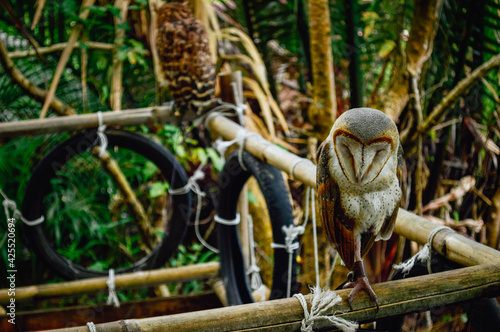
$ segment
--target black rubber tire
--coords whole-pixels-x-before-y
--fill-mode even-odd
[[[80,133],[61,143],[51,150],[41,161],[34,170],[27,186],[23,203],[22,214],[29,220],[34,220],[45,214],[45,210],[43,202],[45,196],[50,188],[50,180],[55,177],[62,166],[72,158],[92,148],[95,144],[97,136],[96,129]],[[182,166],[168,150],[145,136],[127,131],[113,130],[107,130],[108,148],[111,149],[116,146],[128,149],[143,156],[155,164],[161,171],[165,179],[169,179],[172,188],[180,188],[186,184],[188,178]],[[191,211],[191,193],[172,196],[173,202],[172,207],[173,211],[168,232],[160,243],[148,254],[129,267],[115,270],[117,274],[161,267],[176,250],[183,239],[189,223]],[[46,235],[45,222],[35,226],[24,225],[28,243],[32,251],[43,259],[48,266],[61,276],[70,280],[107,275],[108,271],[92,271],[72,262],[67,258],[59,254]]]
[[[242,158],[246,171],[239,164],[237,152],[230,154],[223,170],[219,176],[219,187],[220,185],[218,215],[223,219],[232,220],[236,217],[238,197],[244,185],[250,176],[254,176],[264,196],[272,225],[273,237],[275,243],[285,244],[285,235],[282,230],[283,225],[293,225],[293,211],[290,200],[287,187],[280,170],[259,160],[245,151]],[[217,232],[220,254],[221,274],[225,287],[228,305],[235,305],[254,302],[250,289],[238,233],[238,226],[230,226],[218,224]],[[288,274],[288,267],[289,255],[285,249],[276,248],[274,252],[274,260],[273,281],[270,299],[286,298]],[[295,252],[292,261],[291,294],[296,294],[299,285],[296,280],[297,266]]]

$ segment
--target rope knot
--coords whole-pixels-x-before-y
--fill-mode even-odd
[[[342,301],[342,298],[333,291],[319,288],[321,287],[317,286],[310,289],[313,295],[310,312],[308,310],[307,303],[303,295],[299,293],[293,296],[298,299],[304,311],[304,319],[302,320],[301,329],[302,332],[312,332],[315,321],[320,320],[328,320],[335,326],[345,332],[355,332],[358,327],[357,323],[335,316],[336,312],[332,312],[333,307]]]
[[[453,232],[453,230],[446,226],[439,226],[434,228],[429,235],[428,240],[424,247],[412,257],[406,261],[399,264],[392,266],[397,270],[401,270],[404,276],[405,276],[411,271],[417,261],[423,261],[427,260],[427,265],[429,273],[432,273],[431,268],[431,263],[432,243],[434,238],[436,234],[442,230],[447,230]]]

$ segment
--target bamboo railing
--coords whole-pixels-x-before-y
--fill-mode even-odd
[[[462,265],[469,266],[496,262],[500,263],[500,252],[494,249],[481,244],[453,232],[447,232],[441,231],[434,237],[432,247],[443,256]],[[307,160],[299,157],[262,138],[248,138],[245,144],[245,149],[260,159],[290,174],[292,165],[295,165],[292,176],[306,185],[315,188],[316,184],[316,166]],[[395,226],[395,232],[421,244],[427,243],[428,238],[433,229],[439,226],[404,209],[400,209]],[[231,140],[235,138],[239,130],[244,130],[241,126],[222,116],[216,116],[210,122],[210,129],[227,140]]]
[[[387,282],[373,285],[373,289],[379,297],[380,307],[378,313],[373,303],[365,292],[359,293],[353,303],[354,309],[350,311],[346,300],[350,290],[340,290],[336,292],[344,300],[334,308],[337,312],[336,316],[355,321],[370,321],[379,318],[397,315],[484,297],[491,297],[500,295],[500,263],[476,266],[440,273],[438,278],[434,275],[430,275]],[[181,332],[194,331],[200,332],[217,331],[264,331],[268,332],[299,331],[304,312],[298,300],[294,298],[283,299],[201,311],[197,312],[141,319],[130,319],[94,325],[98,331],[132,331],[139,332],[146,331],[150,332],[171,331]],[[325,320],[317,320],[314,325],[314,331],[331,329],[331,324]],[[64,329],[68,332],[88,332],[87,326]],[[306,295],[306,300],[310,306],[311,295]]]
[[[219,262],[212,262],[173,268],[166,268],[162,269],[121,274],[115,276],[115,285],[117,289],[126,289],[155,286],[167,283],[174,283],[205,279],[216,277],[219,272]],[[16,302],[73,295],[86,294],[107,290],[108,288],[106,282],[109,277],[98,277],[88,279],[50,284],[28,286],[26,287],[16,287],[15,292],[15,296]],[[0,289],[0,304],[5,304],[9,303],[11,297],[8,293],[9,289]]]
[[[63,131],[77,131],[92,128],[97,128],[99,124],[98,117],[96,113],[83,114],[50,118],[25,120],[21,121],[0,123],[0,138],[46,134],[55,133]],[[162,123],[174,121],[178,121],[179,117],[174,115],[174,110],[170,105],[164,106],[151,107],[129,110],[123,110],[119,112],[103,112],[103,123],[109,126],[122,126],[152,123]]]

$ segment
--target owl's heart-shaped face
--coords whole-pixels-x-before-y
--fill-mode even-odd
[[[351,183],[362,186],[368,184],[376,179],[388,161],[393,151],[393,140],[389,137],[382,137],[376,138],[368,142],[364,142],[355,136],[342,130],[337,130],[333,136],[334,145],[336,154],[343,172],[346,177]]]

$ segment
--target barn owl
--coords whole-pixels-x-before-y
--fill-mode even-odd
[[[214,101],[215,73],[215,68],[211,58],[207,33],[202,23],[194,17],[188,3],[172,2],[164,5],[157,10],[157,45],[159,58],[171,93],[182,115],[192,111],[198,115]]]
[[[328,239],[335,246],[347,268],[351,269],[350,280],[343,288],[353,288],[348,297],[350,307],[356,294],[364,289],[379,308],[379,302],[365,274],[362,259],[376,240],[388,240],[392,234],[401,199],[402,149],[400,145],[398,131],[394,122],[381,111],[368,108],[356,108],[343,113],[335,122],[327,139],[321,144],[317,161],[317,186],[319,207],[324,229]]]

